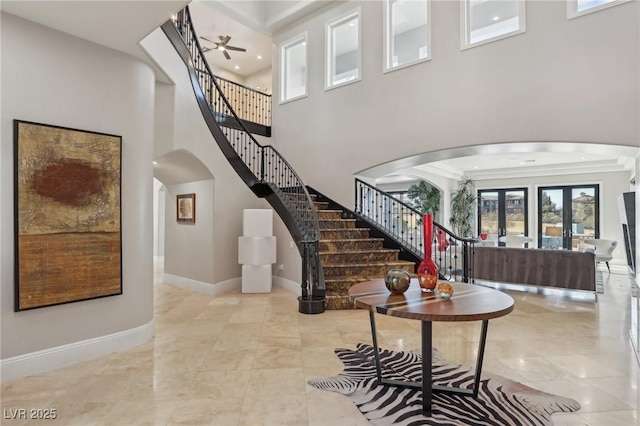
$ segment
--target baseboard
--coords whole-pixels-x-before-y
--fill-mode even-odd
[[[163,283],[174,286],[190,290],[202,294],[208,295],[214,297],[233,290],[241,288],[241,278],[234,278],[214,284],[199,281],[166,273],[163,273]]]
[[[282,277],[274,277],[274,285],[275,285],[284,289],[290,291],[298,296],[301,296],[302,290],[300,284],[298,283]]]
[[[0,360],[0,383],[52,370],[80,362],[86,361],[117,352],[126,350],[139,345],[154,337],[154,321],[150,320],[147,324],[131,329],[111,334],[39,351]]]

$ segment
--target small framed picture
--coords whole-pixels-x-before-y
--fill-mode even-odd
[[[196,193],[186,194],[177,195],[177,222],[181,223],[190,224],[195,224],[196,212]]]

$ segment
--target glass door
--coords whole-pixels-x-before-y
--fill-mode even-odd
[[[539,187],[538,192],[538,239],[540,248],[574,250],[582,250],[586,247],[584,243],[585,238],[599,238],[599,189],[598,185],[578,185],[571,186]]]
[[[500,189],[478,190],[478,233],[481,238],[485,237],[488,240],[498,241],[499,237],[509,235],[528,235],[528,209],[527,188],[517,188],[515,189]],[[499,245],[505,245],[500,242]]]

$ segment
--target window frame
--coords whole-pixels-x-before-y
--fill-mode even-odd
[[[338,16],[326,22],[325,27],[325,91],[334,89],[361,81],[362,75],[362,43],[361,28],[362,30],[361,8],[359,7]],[[333,29],[355,18],[357,18],[358,25],[357,32],[357,53],[356,57],[357,69],[357,77],[353,79],[337,83],[333,83],[333,74],[332,70],[335,59],[333,53],[333,45],[334,38]]]
[[[280,60],[280,77],[279,104],[283,104],[305,98],[308,96],[308,74],[309,70],[308,63],[308,32],[306,31],[279,44]],[[285,98],[286,90],[286,82],[288,76],[286,72],[286,52],[288,48],[299,46],[301,43],[304,47],[304,93],[290,98]]]
[[[526,32],[526,7],[525,0],[514,0],[518,5],[519,14],[518,15],[519,28],[517,30],[496,36],[483,40],[475,42],[470,42],[470,29],[468,23],[470,4],[470,0],[461,0],[460,15],[460,24],[461,50],[465,50],[490,43],[508,38]]]
[[[567,0],[567,19],[572,19],[611,8],[612,7],[631,2],[631,0],[615,0],[596,6],[591,7],[582,11],[578,11],[578,0]]]
[[[425,1],[427,8],[426,24],[427,26],[427,56],[395,66],[392,65],[392,60],[391,56],[392,50],[391,46],[393,34],[392,23],[392,0],[384,0],[383,17],[384,38],[383,55],[383,73],[391,72],[431,60],[431,38],[431,0],[412,0],[415,1]]]

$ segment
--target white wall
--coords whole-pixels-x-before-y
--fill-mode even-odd
[[[528,209],[528,236],[537,239],[537,214],[538,208],[537,199],[538,187],[543,186],[589,184],[598,184],[600,189],[600,237],[604,239],[612,239],[618,241],[618,247],[614,252],[612,263],[626,265],[626,260],[623,243],[623,236],[619,216],[617,199],[624,192],[629,191],[630,172],[610,172],[604,173],[582,174],[523,178],[517,179],[476,180],[476,189],[483,189],[527,188],[529,200]]]
[[[274,99],[274,143],[307,183],[347,206],[353,203],[353,175],[359,171],[393,160],[442,149],[501,142],[559,141],[584,142],[637,146],[640,139],[638,121],[640,115],[638,50],[639,2],[631,2],[569,21],[566,17],[566,3],[561,1],[527,1],[527,33],[463,51],[459,41],[459,1],[433,1],[432,6],[432,60],[383,75],[382,2],[347,2],[275,35],[275,45],[304,31],[308,31],[309,86],[308,97],[281,105]],[[358,7],[362,7],[362,81],[329,91],[324,90],[324,33],[327,20]],[[278,94],[278,55],[273,58],[274,93]]]
[[[164,257],[165,227],[165,213],[166,189],[160,181],[154,178],[154,182],[153,195],[154,193],[153,203],[154,243],[154,256]]]
[[[213,214],[213,207],[215,179],[167,186],[165,200],[165,239],[170,243],[165,246],[165,260],[164,271],[169,274],[211,284],[215,283],[213,264],[207,256],[213,256],[214,227]],[[196,193],[195,204],[195,224],[190,224],[176,222],[176,195]]]
[[[267,68],[267,69],[260,71],[249,76],[245,79],[244,85],[264,93],[271,94],[272,92],[272,73],[271,68]]]
[[[167,207],[165,221],[166,225],[165,246],[165,273],[208,284],[215,285],[241,277],[241,269],[237,257],[237,241],[242,232],[242,210],[246,208],[269,208],[268,204],[254,195],[238,176],[220,150],[206,125],[198,108],[192,87],[189,81],[186,67],[180,59],[162,31],[158,29],[142,41],[142,46],[175,84],[171,90],[164,90],[160,95],[171,99],[162,101],[171,104],[171,108],[164,108],[164,113],[157,120],[169,120],[173,123],[172,132],[162,146],[156,146],[156,158],[179,149],[188,151],[204,164],[214,178],[207,183],[203,193],[206,210],[200,210],[200,194],[196,202],[198,211],[195,228],[175,225],[175,213]],[[191,256],[187,258],[184,251],[176,252],[171,250],[184,244],[184,238],[188,236],[198,239],[198,245],[190,252]],[[202,184],[192,182],[183,188],[167,188],[166,204],[175,203],[175,191],[196,192],[188,190],[189,186]],[[206,227],[201,234],[199,226],[201,219]]]
[[[1,220],[0,224],[2,261],[0,273],[1,325],[1,354],[2,360],[75,343],[126,332],[149,324],[150,337],[153,331],[152,243],[152,166],[154,122],[154,75],[149,67],[131,56],[2,13],[2,41],[1,80],[2,88],[1,147]],[[13,118],[122,136],[122,231],[123,295],[19,312],[13,311],[14,289],[13,205]],[[60,362],[74,362],[73,353]],[[47,368],[45,360],[39,362],[35,368]],[[117,345],[106,348],[108,352],[118,349]]]

